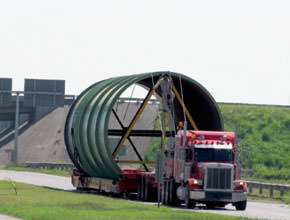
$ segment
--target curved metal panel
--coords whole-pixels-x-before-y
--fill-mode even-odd
[[[174,85],[179,93],[183,92],[184,102],[200,130],[223,130],[223,125],[220,112],[214,100],[207,90],[194,80],[181,74],[172,72],[155,72],[111,78],[94,84],[83,92],[72,105],[66,120],[65,131],[65,139],[67,150],[75,166],[88,175],[102,178],[117,179],[121,173],[120,169],[112,155],[108,139],[108,124],[112,109],[117,100],[127,88],[136,83],[147,89],[151,89],[158,80],[163,74],[171,75]],[[183,121],[183,110],[177,100],[174,100],[174,119],[177,126],[178,121]],[[161,93],[160,88],[154,92],[160,96]],[[179,85],[182,84],[182,91]]]

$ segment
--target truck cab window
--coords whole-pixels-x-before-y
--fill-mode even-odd
[[[196,148],[195,151],[195,159],[200,162],[214,161],[215,162],[230,162],[232,161],[231,156],[231,150],[223,149],[200,149]]]

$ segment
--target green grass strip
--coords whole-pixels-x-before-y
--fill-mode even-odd
[[[121,219],[164,219],[168,220],[173,219],[189,219],[202,220],[206,219],[211,220],[221,219],[228,220],[236,220],[247,219],[247,218],[227,216],[222,215],[191,212],[180,210],[174,210],[170,208],[162,206],[159,208],[155,206],[118,199],[97,195],[76,193],[50,189],[20,183],[16,183],[17,191],[17,196],[15,193],[14,188],[9,181],[0,181],[0,213],[24,219],[35,220],[62,220],[67,219],[71,220],[100,219],[112,219],[116,220]]]

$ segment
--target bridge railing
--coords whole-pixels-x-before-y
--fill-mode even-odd
[[[290,191],[290,185],[279,184],[271,183],[267,183],[252,181],[247,181],[248,191],[248,192],[250,195],[253,194],[253,189],[256,188],[259,190],[259,194],[263,194],[263,190],[266,189],[270,190],[269,191],[269,196],[271,199],[274,195],[274,190],[276,190],[280,191],[280,197],[282,197],[286,191]]]
[[[53,169],[64,169],[73,168],[74,166],[73,164],[69,163],[53,163],[37,162],[25,162],[23,165],[26,167],[32,168],[36,168]]]

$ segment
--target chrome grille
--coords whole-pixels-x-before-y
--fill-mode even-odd
[[[205,189],[212,190],[210,189],[219,190],[230,190],[232,189],[233,169],[232,165],[226,165],[223,167],[215,167],[209,166],[211,167],[206,167],[205,180]]]

